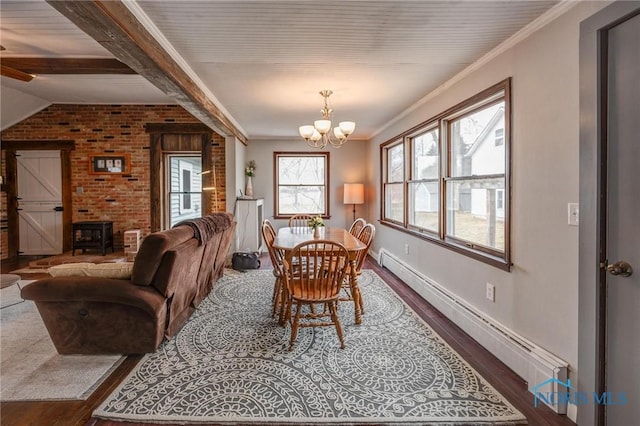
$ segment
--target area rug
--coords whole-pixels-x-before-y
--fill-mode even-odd
[[[94,416],[112,420],[156,423],[277,424],[457,424],[526,424],[525,418],[475,371],[421,319],[372,271],[364,270],[360,282],[365,303],[363,325],[354,325],[352,303],[340,303],[339,314],[344,328],[346,348],[341,351],[334,327],[304,328],[300,330],[293,352],[288,352],[290,327],[280,327],[271,315],[272,272],[263,270],[242,273],[225,269],[225,274],[177,336],[163,344],[155,353],[146,355],[128,377],[94,412]]]
[[[125,358],[118,355],[89,356],[85,355],[58,355],[34,303],[29,300],[0,310],[0,372],[1,378],[0,401],[67,400],[85,400],[94,391]],[[18,286],[1,289],[2,305],[6,306],[11,302],[20,300]],[[21,287],[34,280],[22,280]]]

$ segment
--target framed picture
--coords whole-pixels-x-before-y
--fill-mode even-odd
[[[90,156],[90,173],[95,174],[122,174],[128,172],[127,168],[129,167],[129,154],[112,154],[110,155],[98,155]]]

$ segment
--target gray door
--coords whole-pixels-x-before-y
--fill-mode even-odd
[[[606,253],[608,268],[606,287],[607,308],[606,323],[606,387],[611,396],[611,405],[606,406],[606,424],[613,426],[638,424],[640,417],[640,14],[609,29],[608,101],[607,211]],[[633,270],[630,276],[625,273],[626,265],[618,262],[627,262]]]

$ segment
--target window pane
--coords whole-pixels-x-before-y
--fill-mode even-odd
[[[503,128],[499,128],[495,130],[494,135],[494,142],[495,146],[499,146],[504,144],[504,130]]]
[[[280,186],[278,195],[279,205],[279,214],[292,214],[303,213],[326,214],[324,202],[325,200],[325,186]]]
[[[191,190],[191,180],[192,170],[188,169],[182,169],[182,192],[190,192]],[[182,202],[183,209],[191,209],[191,193],[185,193],[183,196],[183,204]]]
[[[281,185],[324,185],[325,175],[325,156],[280,156],[278,165],[279,183]]]
[[[504,198],[505,178],[496,179],[477,179],[461,181],[453,181],[447,182],[447,235],[501,251],[505,248],[504,242],[505,220]],[[501,191],[503,195],[498,195]]]
[[[385,185],[385,214],[387,219],[389,219],[400,222],[404,222],[404,202],[403,183],[398,183],[396,184],[389,184]]]
[[[387,181],[390,182],[402,182],[404,179],[404,148],[403,144],[399,144],[387,150],[388,175],[389,174]]]
[[[439,185],[436,180],[431,182],[413,182],[409,184],[409,224],[437,232],[439,228]]]
[[[274,153],[277,167],[276,183],[277,187],[275,212],[275,216],[303,213],[316,214],[326,216],[330,214],[328,210],[328,176],[329,154],[325,153],[320,154],[294,153]]]
[[[414,180],[427,179],[437,179],[439,171],[438,129],[434,129],[426,133],[412,138],[413,151],[412,175]]]
[[[169,158],[169,166],[168,175],[170,191],[168,197],[165,201],[165,207],[168,211],[169,226],[172,226],[181,221],[194,218],[201,216],[201,193],[202,187],[201,160],[201,156],[191,156],[171,155]]]
[[[504,141],[496,144],[496,139],[500,134],[504,135],[505,117],[504,108],[504,101],[482,109],[451,122],[451,176],[462,176],[500,174],[505,172],[505,160]]]

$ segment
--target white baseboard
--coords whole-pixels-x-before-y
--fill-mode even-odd
[[[370,253],[377,258],[378,263],[391,271],[421,296],[526,381],[531,393],[534,385],[553,379],[557,380],[538,388],[538,392],[563,392],[556,381],[567,382],[568,363],[541,347],[537,345],[495,320],[447,289],[383,248],[377,253]],[[548,405],[558,414],[567,414],[567,403],[557,402]]]
[[[566,413],[567,417],[575,423],[577,423],[577,417],[578,407],[576,404],[569,402],[567,405],[567,411]]]

